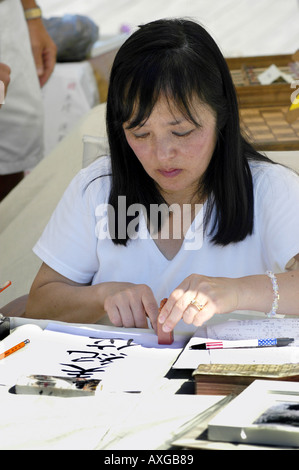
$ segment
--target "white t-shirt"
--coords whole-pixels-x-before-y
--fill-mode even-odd
[[[94,284],[107,281],[120,281],[146,284],[150,286],[158,303],[172,292],[189,274],[196,273],[211,276],[237,277],[264,273],[268,270],[275,272],[282,272],[291,258],[299,253],[299,177],[291,171],[279,165],[256,163],[250,163],[253,176],[255,205],[254,233],[241,242],[232,243],[225,247],[212,244],[208,236],[193,238],[196,226],[201,234],[203,208],[196,216],[177,255],[171,260],[166,259],[150,236],[143,215],[140,220],[139,236],[128,242],[127,246],[115,245],[107,235],[104,214],[109,195],[110,177],[100,175],[110,175],[110,157],[101,157],[88,167],[80,171],[70,184],[50,220],[42,236],[34,248],[34,252],[49,266],[64,276],[76,282]]]

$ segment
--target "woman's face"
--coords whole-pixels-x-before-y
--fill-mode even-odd
[[[216,117],[210,107],[198,101],[194,106],[194,115],[198,124],[197,126],[186,118],[175,106],[171,107],[165,98],[161,97],[157,102],[149,118],[141,125],[135,128],[128,129],[130,122],[124,123],[123,127],[127,141],[146,172],[155,182],[162,195],[169,204],[180,203],[203,202],[194,200],[194,195],[198,193],[199,183],[211,160],[216,142]]]

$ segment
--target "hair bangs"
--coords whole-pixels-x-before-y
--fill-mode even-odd
[[[190,68],[186,67],[180,60],[173,60],[174,51],[164,51],[167,53],[158,55],[145,63],[141,63],[137,70],[135,69],[134,77],[124,86],[119,100],[122,102],[120,120],[128,123],[128,128],[135,128],[143,125],[150,116],[157,101],[162,97],[166,99],[169,105],[169,109],[174,115],[177,110],[188,120],[198,125],[193,109],[194,97],[199,95],[198,84],[198,79],[194,80],[194,73],[189,73]],[[205,100],[201,92],[203,103]]]

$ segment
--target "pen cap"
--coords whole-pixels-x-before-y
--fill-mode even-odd
[[[285,346],[286,346],[291,343],[294,342],[294,338],[278,338],[277,341],[277,345],[278,347]]]

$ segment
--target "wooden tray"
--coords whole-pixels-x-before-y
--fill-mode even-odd
[[[289,83],[274,83],[270,85],[261,85],[257,79],[257,75],[267,69],[270,65],[275,64],[280,70],[289,74],[293,77],[294,81],[299,79],[299,54],[298,52],[293,55],[280,55],[249,57],[231,58],[226,59],[235,85],[239,103],[241,128],[244,134],[253,145],[259,150],[299,150],[299,118],[290,124],[286,118],[287,113],[291,104],[291,95],[294,90]]]
[[[240,109],[240,118],[241,128],[244,134],[257,150],[299,150],[299,119],[292,123],[288,123],[285,116],[289,108],[288,106],[272,107],[243,108]]]
[[[274,63],[282,72],[288,73],[295,80],[299,78],[299,63],[293,59],[298,56],[294,55],[261,56],[255,57],[231,58],[226,59],[228,65],[236,88],[240,107],[274,106],[285,105],[290,105],[290,98],[292,91],[291,87],[289,83],[274,83],[270,85],[261,85],[257,77],[261,73]]]

